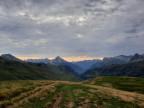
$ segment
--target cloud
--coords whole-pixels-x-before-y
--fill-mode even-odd
[[[143,8],[144,1],[140,0],[84,0],[35,0],[24,0],[26,1],[18,0],[0,0],[0,53],[12,53],[21,56],[32,56],[45,57],[66,56],[82,56],[84,55],[94,57],[109,56],[113,56],[121,54],[132,54],[136,52],[140,53],[144,53],[143,51],[144,42],[143,44],[144,36],[144,31],[143,33],[144,25],[144,6]]]
[[[76,34],[76,37],[78,38],[82,38],[84,37],[80,34]]]

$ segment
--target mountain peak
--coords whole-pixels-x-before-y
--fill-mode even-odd
[[[10,54],[3,54],[0,56],[6,59],[9,59],[16,58],[16,57]]]
[[[143,61],[144,59],[144,55],[141,55],[137,53],[131,58],[131,60],[129,61],[134,62],[139,61]]]
[[[21,61],[19,62],[23,61],[10,54],[2,54],[1,57],[5,59],[16,61]]]
[[[113,57],[105,57],[103,60],[96,63],[91,67],[91,69],[96,68],[101,68],[105,66],[108,66],[116,64],[121,64],[129,62],[132,57],[133,56],[120,55],[119,56]]]
[[[141,55],[137,53],[133,56],[141,56]]]
[[[15,57],[11,54],[3,54],[0,56],[4,56],[2,57],[7,56],[11,56]]]
[[[58,56],[51,62],[56,63],[58,63],[67,62],[59,56]]]
[[[59,56],[58,56],[54,59],[63,59]]]

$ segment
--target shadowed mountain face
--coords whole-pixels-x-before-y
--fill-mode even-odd
[[[78,75],[82,74],[84,71],[82,68],[77,65],[70,62],[65,61],[65,60],[58,56],[50,62],[52,63],[50,64],[59,65],[66,65],[72,68],[77,74]]]
[[[64,72],[68,72],[72,73],[77,76],[77,72],[76,72],[70,67],[66,65],[58,65],[59,70]]]
[[[62,65],[58,67],[54,65],[41,63],[23,63],[18,61],[8,60],[1,57],[0,58],[0,80],[20,80],[18,79],[25,80],[45,80],[43,79],[48,80],[60,80],[73,81],[77,81],[81,80],[75,75],[74,74],[74,69],[73,71],[70,67],[66,66],[62,66]]]
[[[23,62],[23,61],[10,54],[2,54],[1,57],[7,59],[7,60],[11,60],[16,61]]]
[[[26,60],[26,62],[41,63],[46,63],[46,64],[50,63],[56,65],[67,65],[69,66],[79,75],[85,72],[86,70],[91,69],[97,68],[101,68],[105,66],[108,66],[116,64],[121,64],[129,62],[132,56],[131,56],[119,55],[121,56],[113,57],[105,58],[102,60],[87,60],[75,62],[68,62],[63,59],[62,58],[58,56],[54,59],[53,60],[45,59],[32,59]]]
[[[98,62],[93,65],[90,69],[99,68],[101,68],[105,66],[108,66],[116,64],[123,64],[129,62],[132,57],[133,56],[129,56],[121,55],[120,56],[114,57],[105,58],[101,61]]]
[[[106,66],[102,68],[97,68],[86,71],[85,73],[81,75],[81,78],[85,79],[89,79],[99,76],[126,76],[139,77],[143,77],[144,79],[144,61],[141,61],[137,62],[131,62],[123,64],[119,64],[110,66]]]
[[[143,77],[144,74],[142,73],[144,72],[143,65],[143,61],[144,55],[135,54],[132,58],[132,56],[126,56],[122,55],[115,57],[105,58],[102,60],[89,60],[77,62],[73,62],[73,63],[65,61],[65,60],[58,56],[54,59],[53,60],[45,59],[36,59],[38,60],[31,59],[27,60],[24,64],[23,61],[9,54],[3,54],[1,57],[5,60],[12,61],[9,63],[17,69],[16,65],[12,64],[15,63],[14,61],[17,61],[22,63],[25,65],[29,65],[27,66],[33,69],[30,70],[35,71],[37,71],[37,67],[34,66],[39,66],[41,65],[45,67],[42,67],[42,70],[46,70],[43,72],[47,72],[47,67],[53,67],[51,71],[56,71],[60,72],[61,71],[67,73],[65,72],[69,72],[72,74],[76,75],[76,76],[80,75],[83,79],[92,78],[98,76],[128,76]],[[91,67],[92,68],[84,73],[84,70],[85,70],[92,65],[93,64],[95,64]],[[29,61],[34,63],[28,63],[27,62]],[[83,69],[80,67],[86,67]],[[40,68],[38,72],[41,72]],[[23,69],[19,69],[22,71],[23,71]],[[141,61],[142,62],[137,62],[137,61]],[[38,63],[36,64],[32,64],[35,63]],[[36,79],[35,77],[34,79]],[[13,63],[12,62],[13,60]],[[129,62],[130,61],[132,62]],[[25,71],[25,68],[24,69]],[[42,78],[43,80],[43,77]]]
[[[28,62],[37,63],[42,63],[49,64],[49,63],[57,66],[60,65],[66,65],[72,68],[77,74],[78,75],[83,73],[84,72],[83,68],[82,68],[77,65],[70,62],[65,61],[65,60],[58,56],[54,59],[52,60],[46,59],[48,58],[44,59],[29,59],[24,61]]]
[[[75,62],[72,62],[72,63],[77,65],[85,70],[85,71],[89,69],[90,67],[96,63],[98,63],[102,60],[95,59],[97,60],[87,60]]]
[[[143,61],[144,59],[144,54],[142,55],[140,55],[136,53],[131,59],[130,61],[132,62]]]
[[[43,59],[31,59],[25,60],[26,62],[39,63],[43,63],[47,64],[50,63],[50,60],[47,58]]]
[[[60,57],[58,56],[50,62],[53,64],[55,64],[57,65],[68,62],[66,61]]]
[[[31,59],[25,60],[26,62],[39,63],[43,63],[48,64],[49,63],[53,64],[58,65],[62,63],[67,62],[65,60],[58,56],[54,59],[52,60],[47,59],[49,58],[41,59]]]

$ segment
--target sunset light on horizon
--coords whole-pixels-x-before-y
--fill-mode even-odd
[[[102,57],[94,57],[80,56],[73,56],[69,57],[60,57],[69,62],[83,61],[86,60],[92,60],[97,59],[101,60],[104,58]],[[18,56],[16,57],[22,60],[33,59],[46,59],[43,57],[22,57]],[[48,56],[48,59],[52,60],[53,58],[54,60],[54,57],[50,57],[50,59]]]

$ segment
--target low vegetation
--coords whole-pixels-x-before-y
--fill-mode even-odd
[[[126,77],[110,76],[107,76],[103,77],[99,77],[92,79],[88,81],[83,82],[86,84],[96,85],[105,87],[118,89],[126,91],[135,92],[139,93],[144,94],[144,79],[142,78],[130,77]]]
[[[0,84],[0,108],[59,108],[111,108],[143,108],[144,106],[144,94],[142,90],[144,90],[143,86],[141,85],[144,85],[143,79],[136,78],[118,77],[100,77],[89,81],[81,82],[56,81],[51,81],[43,80],[45,81],[36,80],[30,81],[32,80],[22,81],[1,81]],[[134,86],[137,85],[136,88],[138,89],[132,88],[131,83],[133,82]],[[131,91],[129,88],[130,86],[132,89]]]

